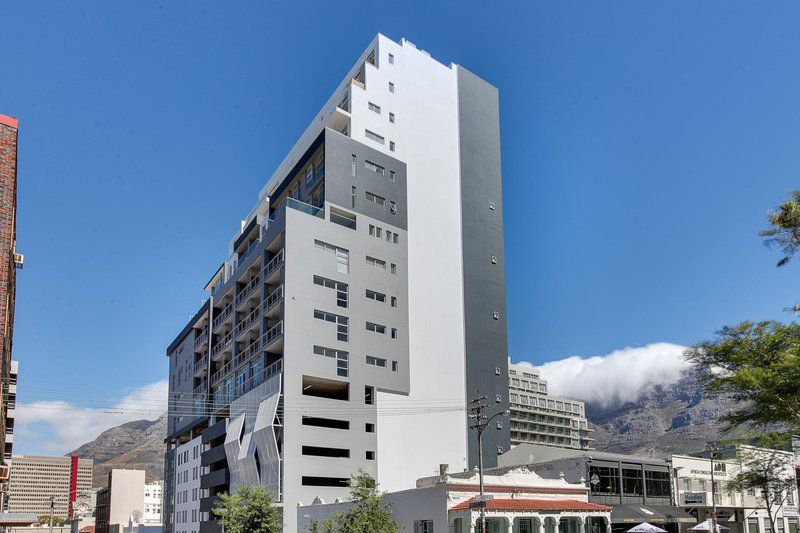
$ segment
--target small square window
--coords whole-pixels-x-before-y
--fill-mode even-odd
[[[375,452],[373,451],[366,451],[366,459],[369,460],[375,460]]]
[[[368,433],[374,433],[375,431],[375,424],[371,423],[366,423],[365,426],[365,431]]]

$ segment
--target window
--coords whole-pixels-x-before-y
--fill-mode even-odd
[[[315,345],[313,349],[314,354],[331,358],[336,359],[337,375],[343,377],[348,377],[348,370],[349,352]]]
[[[365,161],[365,168],[374,172],[378,174],[383,175],[385,174],[385,168],[370,161],[366,160]]]
[[[365,432],[370,433],[374,433],[375,431],[375,424],[373,423],[365,423]]]
[[[392,361],[392,370],[393,372],[397,372],[399,368],[399,365],[397,361]]]
[[[395,202],[391,200],[390,205],[390,213],[393,214],[397,214],[397,207]]]
[[[379,238],[380,238],[382,233],[382,229],[380,227],[376,227],[375,236]]]
[[[390,182],[396,182],[396,175],[395,171],[390,171]]]
[[[376,366],[380,367],[385,368],[387,364],[387,360],[383,358],[379,358],[371,356],[366,356],[366,365]]]
[[[686,479],[682,479],[682,487],[683,491],[688,492],[692,491],[691,490],[691,479],[685,478]]]
[[[396,264],[392,263],[391,266],[391,274],[396,274],[397,272],[397,268]]]
[[[350,450],[346,449],[329,447],[313,446],[302,446],[302,455],[311,456],[345,458],[350,458]]]
[[[356,215],[333,207],[330,207],[330,221],[345,227],[355,230],[356,228]]]
[[[381,107],[371,102],[368,102],[368,104],[369,110],[374,112],[378,114],[381,114]]]
[[[389,142],[389,147],[390,151],[394,152],[396,147],[394,140]]]
[[[365,196],[366,200],[373,203],[381,206],[385,205],[385,199],[382,197],[374,194],[367,191],[365,191]]]
[[[414,522],[414,533],[434,533],[433,524],[433,520],[419,520]],[[494,529],[490,527],[489,521],[487,519],[486,528],[487,532]],[[480,529],[480,524],[476,524],[476,531]]]
[[[399,244],[399,235],[396,233],[393,234],[392,242],[395,244]]]
[[[356,173],[357,157],[355,154],[352,154],[351,173],[354,178],[356,177]]]
[[[369,130],[365,130],[365,135],[367,139],[374,141],[380,144],[385,144],[385,140],[383,136],[377,134]]]
[[[395,85],[393,82],[389,82],[388,86],[390,94],[391,93],[395,93]]]
[[[337,268],[340,273],[349,273],[349,250],[318,240],[315,240],[315,246],[319,249],[334,254],[337,259]]]
[[[375,460],[375,451],[366,451],[366,459],[369,460]]]
[[[397,299],[395,296],[391,296],[391,307],[396,308],[397,306]]]
[[[369,289],[366,289],[366,298],[374,300],[382,303],[386,301],[386,295]]]
[[[367,264],[386,270],[386,262],[382,260],[371,257],[370,256],[366,256],[366,260]]]
[[[366,322],[366,330],[381,334],[385,334],[386,330],[386,326],[370,322]]]
[[[666,471],[657,471],[645,470],[645,490],[648,497],[658,497],[667,498],[671,496],[670,485],[670,474]]]
[[[619,469],[616,467],[608,467],[592,466],[590,470],[590,477],[591,493],[596,494],[620,494],[619,479]]]
[[[759,524],[758,519],[748,519],[748,533],[759,533]]]
[[[391,337],[392,339],[396,339],[397,335],[397,331],[396,328],[391,328]]]
[[[365,392],[364,394],[365,404],[369,405],[373,405],[374,403],[374,388],[371,386],[365,386]]]
[[[390,53],[388,55],[388,60],[389,64],[394,64],[394,55]]]
[[[511,393],[510,395],[510,399],[511,403],[519,403],[519,395],[515,393]]]
[[[351,208],[355,208],[356,206],[357,188],[354,186],[352,186],[351,193]]]
[[[349,487],[350,478],[327,477],[316,476],[302,476],[302,485],[305,486],[332,487]]]
[[[622,472],[623,494],[626,496],[642,496],[643,492],[642,473],[641,468],[636,468],[634,464],[632,468],[623,466]],[[649,491],[647,496],[650,496]]]
[[[391,123],[395,123],[395,114],[392,112],[390,112],[389,115],[389,122]]]
[[[304,395],[328,399],[348,401],[349,397],[349,384],[348,382],[309,376],[304,375],[302,379],[302,394]]]
[[[788,525],[789,533],[798,533],[798,519],[796,518],[788,518]]]
[[[348,342],[348,318],[343,316],[314,309],[314,318],[337,324],[337,339],[344,342]]]
[[[348,308],[348,284],[325,278],[314,274],[313,279],[314,284],[335,290],[337,298],[337,307]]]

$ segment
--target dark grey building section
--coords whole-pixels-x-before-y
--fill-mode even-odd
[[[487,397],[494,407],[490,414],[508,409],[508,360],[504,260],[498,90],[462,67],[457,67],[459,120],[463,266],[465,319],[466,387],[468,399],[474,398],[478,392]],[[509,417],[505,415],[496,418],[484,433],[484,465],[496,466],[498,453],[510,449]],[[477,440],[470,434],[468,465],[473,466],[478,464]]]
[[[330,129],[325,130],[325,193],[327,201],[376,219],[404,230],[407,228],[406,164],[398,160]],[[385,199],[383,206],[367,200],[365,196],[367,192]],[[383,174],[366,168],[367,162],[377,165],[383,170]],[[390,207],[392,202],[396,206],[393,213]]]

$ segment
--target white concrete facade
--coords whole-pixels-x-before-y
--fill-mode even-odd
[[[162,524],[162,518],[163,486],[163,481],[160,480],[145,484],[143,518],[144,524]]]
[[[200,500],[201,496],[200,481],[202,473],[202,468],[200,459],[202,451],[201,437],[197,437],[178,447],[177,451],[175,479],[174,512],[175,522],[174,520],[175,533],[198,533],[200,521]]]

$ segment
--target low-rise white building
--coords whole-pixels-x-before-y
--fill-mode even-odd
[[[582,484],[569,483],[563,479],[544,479],[525,467],[495,470],[491,475],[484,476],[485,494],[490,497],[486,504],[487,532],[492,533],[599,533],[609,533],[611,507],[588,502],[588,488]],[[480,515],[475,499],[479,492],[479,480],[477,472],[466,472],[457,474],[418,479],[416,488],[387,494],[384,500],[392,505],[394,518],[404,531],[411,533],[468,533],[474,531]],[[320,523],[334,514],[348,510],[349,502],[327,504],[323,503],[299,506],[297,510],[298,531],[311,531],[315,522]]]
[[[162,524],[163,481],[159,480],[151,483],[146,483],[144,489],[144,503],[143,524]]]

